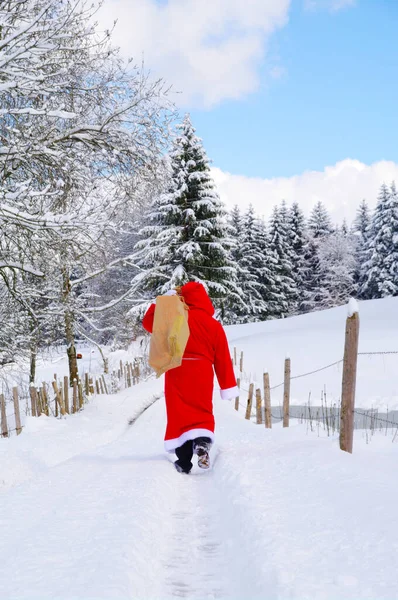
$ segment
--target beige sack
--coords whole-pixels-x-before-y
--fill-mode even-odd
[[[179,296],[174,295],[172,296],[161,296],[157,297],[154,317],[153,330],[151,338],[149,356],[149,364],[156,372],[156,376],[159,377],[167,371],[181,365],[183,356],[190,333],[188,323],[187,312],[187,308]]]

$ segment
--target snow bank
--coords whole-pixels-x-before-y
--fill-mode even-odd
[[[70,459],[83,452],[90,452],[117,439],[126,431],[128,420],[137,416],[152,400],[154,396],[159,396],[162,392],[162,381],[152,380],[114,395],[102,395],[94,397],[85,407],[83,412],[60,419],[44,416],[27,418],[23,432],[19,437],[13,436],[7,440],[0,440],[0,491],[34,477],[44,469],[55,466]]]

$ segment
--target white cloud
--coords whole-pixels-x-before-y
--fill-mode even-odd
[[[274,205],[279,203],[284,199],[290,204],[297,200],[307,216],[317,201],[322,200],[330,212],[335,222],[341,222],[345,217],[350,223],[353,219],[360,201],[365,198],[371,208],[375,206],[380,185],[384,182],[388,184],[395,179],[398,183],[398,164],[388,161],[381,161],[370,165],[366,165],[357,160],[346,159],[333,166],[326,167],[323,171],[309,171],[293,177],[268,179],[254,178],[226,173],[217,168],[211,169],[221,197],[229,208],[236,204],[244,210],[252,203],[257,213],[268,218]]]
[[[325,9],[335,12],[347,8],[357,5],[357,0],[305,0],[304,3],[306,10]]]
[[[114,34],[114,42],[120,46],[124,55],[132,56],[140,63],[143,55],[147,67],[173,85],[174,89],[182,93],[181,104],[211,107],[226,99],[236,99],[255,91],[259,85],[259,67],[266,54],[268,40],[274,31],[286,24],[291,0],[168,0],[162,3],[155,0],[106,0],[99,14],[100,27],[111,27],[114,20],[118,19]]]

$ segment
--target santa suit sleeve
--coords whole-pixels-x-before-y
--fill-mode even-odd
[[[215,350],[215,356],[214,365],[215,371],[220,388],[221,398],[225,400],[231,400],[239,395],[239,389],[237,385],[227,340],[225,332],[221,325],[220,326],[217,335]]]
[[[150,333],[152,333],[154,318],[155,309],[156,305],[155,304],[151,304],[146,313],[143,319],[142,324],[146,331]]]

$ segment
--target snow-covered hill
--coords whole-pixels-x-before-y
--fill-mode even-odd
[[[263,371],[269,371],[271,386],[277,385],[283,381],[284,359],[290,356],[292,363],[292,376],[308,373],[338,361],[343,358],[347,307],[342,307],[286,319],[228,327],[227,331],[232,346],[236,346],[239,351],[244,351],[244,369],[246,376],[261,383]],[[398,409],[398,380],[396,376],[398,369],[398,297],[359,303],[360,311],[360,330],[359,353],[397,351],[397,354],[360,356],[358,362],[358,373],[356,403],[358,407],[367,408],[376,407],[385,410]],[[309,393],[313,404],[320,404],[321,390],[326,389],[328,404],[339,403],[341,395],[342,365],[340,364],[313,375],[292,381],[291,391],[293,404],[302,404],[308,401]],[[272,404],[276,406],[282,401],[283,387],[272,392]]]

